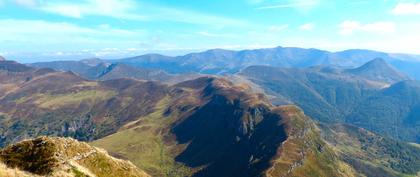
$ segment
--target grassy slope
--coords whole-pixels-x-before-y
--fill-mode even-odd
[[[190,174],[189,169],[174,161],[175,155],[172,151],[171,145],[165,144],[164,140],[164,136],[167,132],[164,128],[170,124],[176,119],[164,116],[164,112],[168,107],[171,102],[171,96],[167,96],[157,103],[154,112],[144,117],[139,118],[139,120],[127,124],[121,131],[91,143],[92,145],[105,148],[114,155],[127,158],[137,166],[149,172],[153,176],[185,176],[186,174]]]
[[[16,100],[16,104],[21,104],[26,102],[30,100],[34,101],[40,108],[51,109],[57,109],[64,106],[69,105],[76,105],[84,102],[88,104],[95,104],[95,102],[103,101],[108,99],[116,95],[117,93],[113,91],[107,90],[82,90],[82,91],[70,93],[62,94],[37,94],[25,97],[20,98]]]
[[[339,159],[334,152],[320,137],[319,131],[313,123],[305,116],[301,110],[294,106],[286,106],[281,108],[281,114],[286,117],[289,122],[288,132],[289,136],[288,138],[279,149],[277,156],[277,158],[274,158],[272,167],[265,172],[268,177],[283,176],[294,176],[298,177],[313,176],[325,177],[336,176],[356,176],[357,173],[350,167]]]
[[[93,142],[92,144],[99,147],[103,147],[118,157],[123,157],[128,159],[141,168],[145,170],[150,174],[156,176],[188,176],[193,174],[205,176],[207,172],[200,171],[201,168],[212,169],[204,166],[196,166],[193,168],[189,168],[178,163],[174,160],[180,154],[184,154],[188,147],[201,138],[206,137],[196,136],[192,141],[185,144],[181,144],[173,139],[167,129],[175,120],[179,119],[179,113],[173,112],[168,116],[165,112],[169,106],[174,104],[174,98],[167,96],[156,105],[154,112],[133,122],[129,123],[117,133]],[[354,172],[351,167],[342,162],[336,155],[320,138],[318,131],[315,126],[310,120],[306,118],[300,110],[293,106],[288,107],[276,108],[275,113],[289,121],[284,122],[288,128],[289,136],[285,143],[279,148],[277,156],[273,157],[270,167],[265,174],[268,176],[277,176],[280,174],[292,176],[301,176],[305,174],[317,174],[320,176],[353,176]],[[246,140],[236,139],[240,142],[230,142],[233,144],[240,143],[234,146],[237,151],[251,151],[251,143],[248,148],[244,147]],[[249,166],[254,166],[259,169],[260,159],[257,159],[258,156],[250,156],[251,160]],[[260,132],[256,132],[248,136],[254,137],[256,141],[266,140],[256,138],[260,135],[266,139],[272,135],[265,135]],[[231,90],[227,94],[233,101],[237,93]],[[260,127],[256,125],[255,130],[266,130],[273,127]],[[221,155],[216,151],[213,152],[206,149],[201,150],[214,155]],[[222,82],[220,86],[229,90],[230,86]],[[246,104],[254,104],[252,100],[257,98],[250,98]],[[197,152],[196,156],[205,157],[202,152]],[[234,156],[224,155],[228,161]],[[195,119],[199,124],[201,118],[196,117]],[[226,147],[223,143],[217,148]],[[214,165],[222,163],[217,161],[212,164]],[[190,131],[202,131],[191,128]],[[268,123],[266,120],[265,125],[276,123]],[[242,99],[249,95],[243,95]],[[253,120],[250,116],[247,120]],[[197,160],[194,156],[191,160]],[[188,160],[182,159],[189,164]],[[194,124],[199,127],[202,125]],[[257,122],[265,122],[261,120]],[[303,152],[304,156],[300,156]]]
[[[27,172],[39,175],[56,176],[95,176],[100,177],[115,176],[138,177],[146,177],[150,176],[138,169],[134,165],[129,162],[117,159],[110,156],[106,152],[102,150],[77,141],[72,139],[40,137],[36,139],[23,141],[7,147],[0,151],[0,162],[3,161],[9,168],[18,168]]]
[[[38,175],[27,173],[29,172],[25,172],[16,168],[10,168],[6,166],[6,165],[1,162],[0,163],[0,177],[39,177]]]

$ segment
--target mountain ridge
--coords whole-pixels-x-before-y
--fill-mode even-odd
[[[419,142],[418,131],[418,113],[417,109],[419,104],[417,99],[420,91],[419,82],[414,80],[405,80],[407,77],[398,77],[392,68],[389,73],[380,72],[380,78],[373,77],[373,80],[365,79],[367,76],[358,76],[345,70],[321,67],[315,67],[303,69],[287,68],[281,68],[266,66],[252,66],[243,70],[237,76],[247,79],[255,84],[271,97],[273,103],[292,103],[297,105],[313,118],[322,122],[341,122],[356,125],[387,137],[414,142]],[[380,67],[385,64],[381,59],[372,62],[379,62]],[[361,67],[365,71],[366,65]],[[367,71],[372,70],[368,67]],[[389,79],[385,78],[390,75]]]
[[[301,68],[319,65],[327,65],[338,66],[344,68],[352,68],[360,66],[369,61],[375,58],[382,58],[388,62],[394,67],[406,73],[413,78],[420,79],[420,74],[417,72],[420,68],[420,57],[413,55],[409,55],[393,54],[369,50],[356,49],[337,52],[331,52],[312,48],[308,49],[293,47],[277,47],[275,48],[269,48],[245,50],[236,51],[221,49],[216,49],[176,56],[166,56],[158,54],[148,54],[126,58],[107,60],[101,60],[106,63],[122,63],[136,67],[140,67],[154,69],[160,69],[172,74],[197,72],[203,74],[212,74],[235,73],[251,65],[267,65],[279,67],[297,67]],[[45,66],[61,70],[53,63],[50,64],[48,63],[34,63],[33,66]]]
[[[401,73],[389,65],[386,61],[381,58],[376,58],[357,68],[351,69],[346,70],[345,73],[346,72],[366,78],[371,80],[382,81],[390,83],[393,83],[405,80],[410,80],[410,78]]]

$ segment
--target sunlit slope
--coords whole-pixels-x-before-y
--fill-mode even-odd
[[[106,151],[72,139],[45,137],[41,137],[35,139],[23,141],[6,147],[0,151],[0,162],[5,164],[0,166],[0,176],[22,176],[54,176],[61,177],[65,176],[72,177],[106,177],[110,176],[133,177],[148,177],[149,175],[140,170],[131,163],[127,161],[117,159],[108,155]]]

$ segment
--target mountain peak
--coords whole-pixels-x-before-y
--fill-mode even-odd
[[[0,58],[0,66],[0,70],[5,70],[11,72],[23,72],[28,71],[34,69],[30,67],[23,64],[21,64],[17,62],[9,60],[1,60],[3,58]]]
[[[384,59],[380,58],[376,58],[372,60],[361,66],[357,68],[347,70],[346,72],[359,76],[372,80],[385,82],[390,83],[394,83],[405,80],[409,80],[410,78],[404,74],[395,69],[387,63]]]
[[[6,59],[2,56],[0,56],[0,61],[5,61]]]
[[[382,58],[376,58],[366,63],[365,65],[374,66],[384,66],[389,67],[388,63]]]
[[[87,58],[89,59],[85,59],[81,60],[81,62],[87,65],[91,66],[95,66],[104,62],[99,58]]]

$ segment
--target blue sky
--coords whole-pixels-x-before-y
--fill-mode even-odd
[[[234,49],[233,50],[282,46],[289,46],[309,48],[317,48],[334,51],[355,48],[379,50],[388,52],[420,54],[420,1],[372,0],[215,0],[76,0],[69,1],[57,0],[0,0],[0,54],[8,58],[26,62],[62,59],[77,59],[93,57],[108,58],[116,58],[147,53],[158,53],[174,55],[214,48]]]

